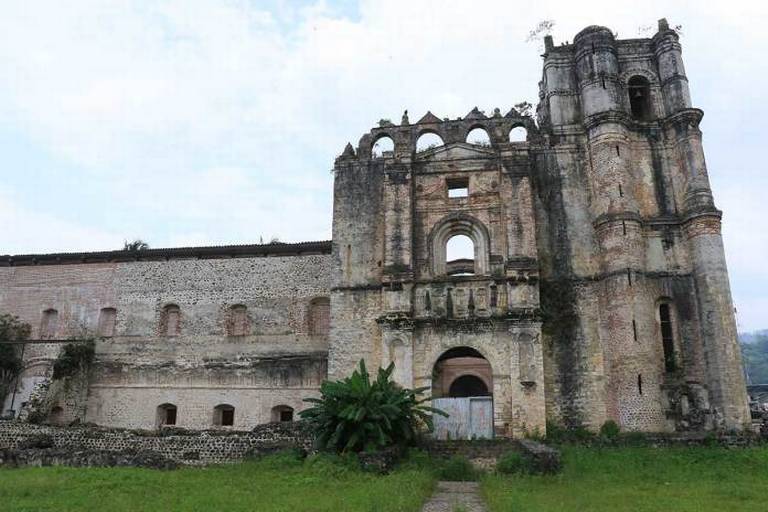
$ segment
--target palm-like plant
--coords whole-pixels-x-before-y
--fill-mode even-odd
[[[320,389],[321,397],[304,399],[315,405],[299,414],[313,426],[320,448],[342,452],[372,451],[393,446],[403,447],[413,443],[420,428],[433,429],[431,413],[448,416],[442,411],[422,404],[431,398],[418,398],[428,388],[406,389],[391,380],[394,364],[385,369],[379,369],[377,379],[372,381],[362,359],[358,368],[351,376],[339,381],[324,381]]]
[[[140,239],[137,239],[130,242],[124,240],[124,245],[123,250],[128,251],[139,251],[149,249],[149,244],[144,241]]]

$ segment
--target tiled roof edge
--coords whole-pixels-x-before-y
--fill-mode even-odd
[[[4,255],[0,256],[0,266],[54,265],[59,264],[94,263],[144,261],[152,261],[176,259],[214,259],[245,257],[296,256],[314,254],[330,254],[332,242],[328,240],[292,243],[280,243],[213,246],[146,249],[134,251],[126,250],[42,254]]]

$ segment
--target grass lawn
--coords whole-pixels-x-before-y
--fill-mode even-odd
[[[715,511],[756,511],[765,512],[768,508],[768,447],[744,449],[708,448],[590,448],[567,446],[562,448],[564,469],[560,475],[546,477],[490,475],[483,479],[483,493],[492,512],[582,511],[597,512],[635,511],[639,512],[658,511],[694,512]]]
[[[101,512],[180,511],[250,511],[291,512],[314,511],[417,512],[434,488],[434,478],[427,470],[404,467],[386,476],[367,474],[324,458],[313,458],[301,463],[282,455],[260,461],[231,465],[163,471],[135,468],[76,468],[56,467],[13,469],[0,469],[0,508],[3,512],[20,511],[97,511]]]

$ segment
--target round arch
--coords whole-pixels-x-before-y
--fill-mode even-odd
[[[390,153],[394,154],[396,147],[395,141],[391,134],[387,132],[383,132],[376,135],[370,145],[370,150],[372,158],[381,158],[387,156],[386,153]]]
[[[437,147],[444,146],[446,139],[443,133],[433,129],[426,128],[417,132],[417,133],[413,141],[413,148],[416,153],[422,152],[432,148],[432,146]],[[440,143],[432,144],[426,147],[419,147],[419,143],[423,137],[428,135],[432,135],[440,139]]]
[[[455,398],[473,396],[493,396],[493,371],[489,360],[477,349],[467,346],[458,346],[445,351],[437,357],[433,366],[432,377],[432,394],[433,398],[450,397]],[[481,392],[481,394],[465,394],[469,392]]]
[[[460,398],[480,396],[490,396],[491,394],[487,384],[480,376],[470,373],[466,373],[454,379],[449,386],[448,396],[452,398]]]
[[[493,142],[491,134],[492,133],[484,124],[480,123],[476,123],[471,125],[466,131],[464,138],[464,142],[484,146],[491,146]],[[475,143],[469,138],[474,132],[476,136],[480,133],[481,130],[486,136],[481,140],[478,139]]]
[[[464,235],[470,238],[474,245],[474,275],[485,275],[490,272],[489,263],[490,239],[488,229],[478,220],[473,217],[463,213],[452,213],[445,217],[435,224],[430,234],[431,267],[434,275],[443,275],[447,274],[446,245],[449,239],[456,235]]]

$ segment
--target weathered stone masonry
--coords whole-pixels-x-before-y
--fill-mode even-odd
[[[625,430],[668,431],[746,428],[749,416],[717,210],[710,191],[699,126],[703,113],[692,106],[678,36],[663,19],[654,38],[617,40],[607,27],[587,27],[569,44],[557,46],[546,37],[537,119],[514,109],[487,115],[476,108],[460,119],[441,119],[429,112],[413,124],[406,113],[398,125],[385,121],[344,150],[335,163],[333,242],[4,257],[0,269],[0,311],[13,312],[36,327],[35,337],[63,338],[83,327],[92,331],[111,323],[107,308],[115,314],[114,332],[97,343],[97,366],[89,382],[85,407],[67,405],[62,417],[115,426],[149,428],[172,418],[179,425],[203,429],[222,422],[218,406],[234,407],[234,429],[290,417],[326,378],[348,375],[362,357],[370,367],[396,363],[395,379],[407,386],[431,386],[437,394],[481,393],[492,396],[495,432],[514,436],[544,428],[547,420],[596,428],[611,418]],[[25,351],[26,369],[16,396],[19,404],[47,374],[60,344],[34,344]],[[461,236],[470,242],[471,253],[454,259],[448,246]],[[440,137],[432,147],[419,147],[424,134]],[[467,136],[478,128],[488,137],[483,144]],[[528,134],[522,141],[509,136],[522,127]]]
[[[101,308],[114,308],[117,312],[115,335],[103,338],[97,344],[97,363],[89,386],[87,411],[83,420],[105,425],[132,428],[153,428],[157,422],[158,406],[167,403],[177,405],[177,425],[192,428],[211,428],[216,405],[227,404],[235,408],[233,428],[246,428],[275,419],[274,408],[284,406],[299,411],[304,407],[303,399],[314,394],[326,375],[327,332],[313,332],[312,311],[328,314],[326,309],[316,307],[319,299],[328,298],[329,255],[330,243],[314,243],[208,249],[196,257],[194,249],[178,256],[166,250],[151,250],[141,255],[139,261],[71,262],[67,255],[59,255],[60,264],[21,265],[19,256],[14,266],[0,268],[3,293],[0,297],[0,310],[11,311],[34,326],[33,337],[39,337],[41,311],[54,307],[60,314],[54,338],[66,338],[83,330],[95,333]],[[50,372],[50,363],[56,356],[61,344],[28,345],[24,356],[28,366],[16,397],[17,408],[36,384]],[[249,328],[248,335],[231,336],[227,331],[228,310],[234,305],[246,306]],[[178,335],[167,336],[159,332],[163,310],[169,304],[177,305],[181,315]],[[92,258],[111,260],[127,256],[117,252]],[[74,419],[67,410],[63,420]]]

